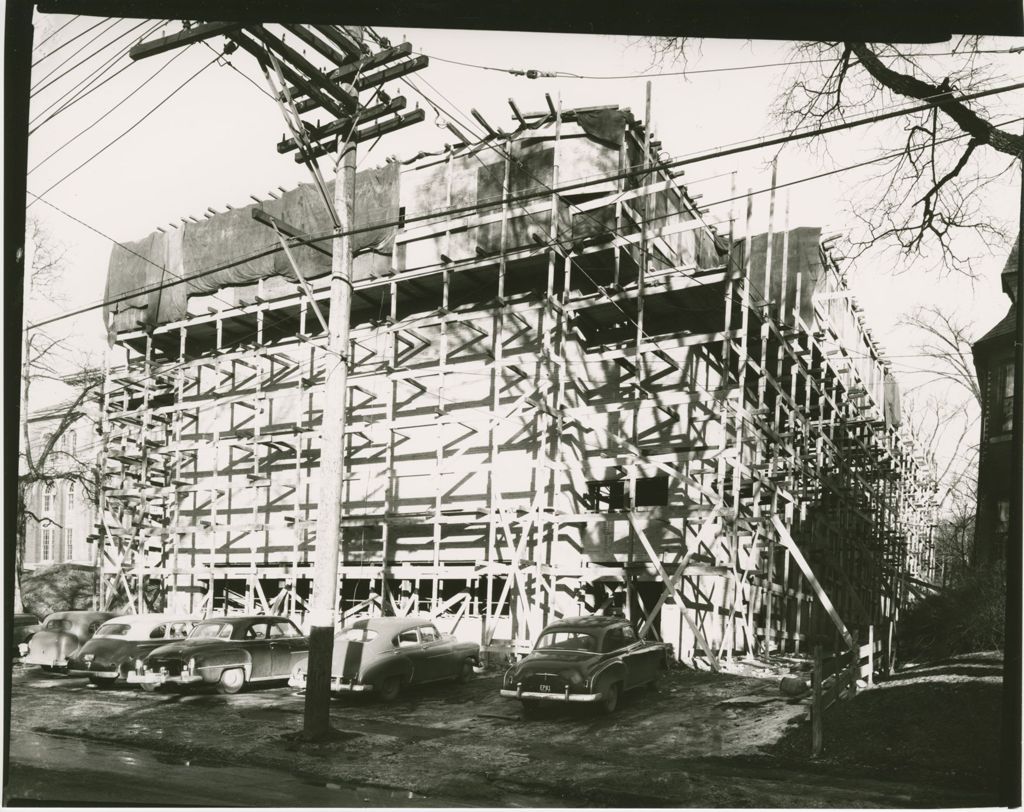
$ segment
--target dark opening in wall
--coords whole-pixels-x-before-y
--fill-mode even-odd
[[[598,511],[621,510],[625,508],[625,482],[621,480],[608,480],[604,481],[588,481],[588,502],[591,510]]]
[[[634,507],[663,506],[668,505],[669,485],[667,476],[639,478],[636,481]]]

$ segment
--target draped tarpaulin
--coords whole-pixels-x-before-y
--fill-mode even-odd
[[[210,294],[229,286],[245,285],[275,275],[296,278],[287,258],[281,250],[234,265],[238,259],[280,246],[274,231],[251,218],[255,204],[225,212],[198,222],[190,222],[168,232],[156,232],[139,241],[114,246],[109,260],[105,301],[163,284],[163,289],[105,306],[104,319],[113,313],[112,331],[154,326],[186,317],[188,296]],[[398,219],[399,163],[393,161],[384,166],[356,173],[355,207],[355,229],[379,223],[393,223]],[[263,201],[258,207],[309,235],[328,234],[334,226],[324,200],[315,184],[303,184],[274,200]],[[390,252],[396,230],[392,224],[352,235],[354,252]],[[330,272],[330,257],[310,247],[300,246],[290,249],[304,276],[312,279]],[[355,276],[367,273],[372,263],[357,263]],[[327,193],[333,200],[333,181],[327,184]],[[319,243],[330,251],[331,239]],[[168,284],[182,278],[189,280],[179,284]]]

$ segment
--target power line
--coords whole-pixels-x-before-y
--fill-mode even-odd
[[[30,325],[24,329],[34,329],[59,320],[81,314],[90,310],[116,303],[181,283],[178,281],[143,287],[134,292],[97,303],[72,312]],[[264,248],[247,254],[239,258],[187,276],[184,280],[197,279],[275,253],[279,248],[279,244],[271,243]],[[562,193],[595,183],[594,178],[581,182],[575,182],[540,192],[529,192],[509,200],[509,205],[520,205],[527,200],[555,193]],[[401,222],[407,224],[443,216],[454,216],[461,213],[468,213],[478,209],[479,204],[437,210],[419,215],[408,215]],[[783,184],[783,186],[791,186],[869,164],[891,159],[897,153],[891,153],[871,160]],[[333,230],[320,235],[312,235],[300,241],[288,240],[292,246],[309,245],[337,238],[342,234]],[[398,220],[385,220],[346,231],[347,235],[361,233],[399,224]],[[692,163],[717,157],[724,153],[719,152],[694,156],[660,164],[662,166]],[[640,170],[610,173],[601,179],[612,180],[630,176],[650,170]],[[72,219],[99,233],[97,230],[44,199],[43,201]],[[764,141],[751,144],[744,148],[730,149],[723,154],[728,154],[765,145]],[[859,119],[844,126],[853,127],[875,120],[879,116],[872,116],[869,120]],[[794,137],[807,137],[817,131],[799,134]],[[996,89],[982,92],[991,95],[1003,89]],[[728,198],[708,205],[715,205],[735,199]],[[43,200],[43,196],[28,192],[35,198]],[[890,118],[900,112],[882,114]],[[833,131],[843,126],[834,126],[825,129]],[[122,245],[106,235],[102,235],[116,244]],[[1023,85],[1013,85],[1010,89],[1017,89]],[[769,190],[760,190],[754,194],[764,193]],[[914,107],[903,110],[918,110]],[[967,136],[958,134],[957,138]]]
[[[29,169],[27,174],[30,174],[109,116],[171,65],[177,59],[189,49],[188,48],[178,49],[175,55],[161,66],[139,85],[90,124],[73,136],[52,152]]]
[[[45,37],[33,47],[33,50],[38,50],[43,45],[78,19],[80,15],[73,15],[69,20]],[[34,67],[40,61],[58,50],[59,48],[43,56],[42,58],[32,65]],[[58,47],[64,47],[62,45]]]
[[[109,70],[123,56],[132,48],[130,43],[119,50],[108,60],[44,109],[34,116],[30,123],[31,128],[29,132],[30,137],[45,124],[81,100],[108,83],[133,65],[131,61],[109,76],[95,84],[96,80]],[[162,21],[159,21],[140,35],[140,39],[144,38],[150,34],[162,25]],[[59,108],[43,120],[38,120],[55,108]]]
[[[42,194],[44,195],[51,191],[80,170],[140,125],[151,115],[214,63],[216,58],[202,67],[179,85],[134,123],[76,167],[45,190]],[[28,206],[32,205],[31,201]]]
[[[559,78],[589,80],[603,80],[646,79],[677,76],[689,76],[782,67],[788,67],[793,65],[831,63],[835,62],[836,58],[821,58],[767,63],[669,71],[614,75],[589,75],[566,71],[546,71],[535,69],[521,69],[478,64],[441,57],[419,51],[415,52],[434,60],[469,68],[503,73],[532,79],[543,78]],[[957,55],[951,51],[911,54],[914,58]],[[984,53],[1013,53],[1022,49],[985,51]]]
[[[34,97],[42,90],[57,81],[72,70],[119,39],[120,35],[110,42],[102,46],[98,50],[81,61],[72,67],[66,70],[52,82],[44,84],[47,80],[67,65],[74,57],[74,55],[70,56],[39,80],[30,90],[30,97]],[[112,30],[121,21],[116,19],[104,18],[110,21],[110,25],[82,46],[83,49],[89,46],[102,36]],[[77,53],[81,53],[81,48]]]

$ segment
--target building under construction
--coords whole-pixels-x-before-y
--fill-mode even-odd
[[[657,145],[627,110],[610,108],[516,114],[518,130],[358,173],[351,345],[345,359],[325,349],[332,226],[314,185],[156,232],[111,254],[107,294],[113,349],[105,391],[102,519],[95,538],[105,573],[103,601],[141,611],[172,606],[195,612],[274,611],[301,617],[309,595],[316,527],[323,382],[330,365],[349,362],[344,510],[337,601],[343,615],[420,613],[495,652],[522,651],[554,617],[591,612],[623,611],[643,630],[673,643],[680,658],[714,666],[733,655],[801,650],[811,637],[893,619],[909,579],[930,577],[933,486],[900,427],[897,385],[818,229],[799,228],[737,239],[714,230],[680,181],[657,161]]]

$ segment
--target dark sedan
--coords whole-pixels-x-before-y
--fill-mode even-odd
[[[506,672],[500,695],[522,701],[525,712],[530,713],[542,702],[571,702],[594,703],[605,712],[614,712],[622,692],[643,685],[653,684],[668,669],[671,651],[669,644],[642,641],[627,621],[617,617],[590,616],[563,619],[546,627],[529,655]]]
[[[136,661],[134,669],[127,674],[128,681],[150,691],[163,684],[195,685],[200,684],[214,684],[219,693],[234,694],[248,683],[287,679],[298,661],[306,656],[309,646],[307,637],[288,618],[271,616],[234,616],[210,619],[198,623],[186,639],[157,648],[144,658]]]

